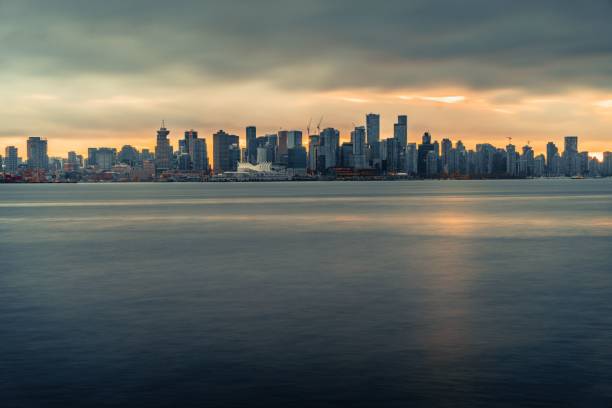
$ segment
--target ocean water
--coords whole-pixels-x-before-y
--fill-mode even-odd
[[[0,407],[212,407],[220,406],[415,407],[612,407],[612,180],[564,180],[198,184],[0,185]]]

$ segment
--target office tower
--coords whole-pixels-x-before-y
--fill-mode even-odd
[[[241,149],[238,142],[235,143],[232,143],[229,147],[229,171],[236,171],[238,167],[238,163],[240,162],[241,158]]]
[[[588,152],[585,151],[583,152],[578,153],[578,174],[581,175],[587,175],[589,172],[589,159]]]
[[[544,154],[539,154],[541,155],[536,156],[533,163],[532,175],[535,177],[542,177],[544,174],[546,165],[546,160]]]
[[[220,130],[213,135],[213,158],[214,174],[220,174],[227,171],[234,171],[240,158],[239,141],[239,137],[237,136],[228,134],[222,130]]]
[[[433,178],[437,176],[438,174],[438,160],[436,152],[434,150],[430,150],[427,152],[426,161],[426,165],[425,176],[428,178]]]
[[[552,142],[548,142],[546,150],[546,175],[554,177],[559,175],[559,152],[557,146]]]
[[[183,149],[179,148],[179,152],[177,156],[177,160],[176,166],[177,164],[177,169],[181,171],[190,171],[191,169],[191,158],[189,154]],[[179,146],[184,145],[180,139],[179,141]]]
[[[258,162],[257,157],[257,150],[258,148],[257,143],[256,126],[248,126],[246,129],[246,149],[247,161],[252,164],[256,164]]]
[[[96,156],[97,165],[101,171],[102,170],[107,171],[111,169],[116,162],[117,153],[115,148],[102,147],[97,149]]]
[[[16,174],[19,162],[18,155],[18,149],[14,146],[9,146],[5,148],[4,169],[5,172],[11,174]]]
[[[516,147],[509,143],[506,147],[506,172],[508,176],[514,177],[518,175]]]
[[[429,132],[425,132],[422,138],[422,143],[418,147],[418,157],[417,172],[419,176],[426,176],[427,170],[427,156],[430,151],[434,151],[435,147],[431,142],[431,136]]]
[[[352,154],[353,160],[353,167],[356,169],[361,169],[366,168],[366,128],[362,126],[358,126],[351,133]]]
[[[208,170],[208,161],[206,139],[198,139],[198,132],[192,129],[184,132],[184,140],[179,142],[179,152],[189,155],[188,156],[188,163],[181,163],[181,169],[201,172]],[[183,162],[187,159],[183,158]]]
[[[340,146],[339,161],[339,167],[346,168],[354,168],[353,145],[353,144],[349,142],[345,142]]]
[[[403,149],[406,147],[408,135],[408,124],[406,115],[399,115],[398,120],[396,124],[394,124],[394,137],[398,142],[401,149]]]
[[[281,164],[286,165],[287,164],[288,144],[288,131],[279,131],[277,135],[278,136],[277,153],[277,162]]]
[[[302,132],[298,130],[287,131],[287,147],[288,149],[295,148],[295,147],[302,146]]]
[[[190,151],[190,156],[191,170],[201,172],[207,173],[209,168],[209,163],[208,159],[206,139],[195,139],[193,142],[193,147]]]
[[[170,131],[164,127],[165,125],[162,121],[162,125],[157,132],[157,141],[155,151],[155,160],[156,170],[160,172],[171,169],[173,160],[173,152],[172,147],[168,138]]]
[[[416,143],[408,143],[405,150],[405,155],[404,157],[405,161],[404,170],[407,174],[412,175],[417,174],[418,156],[417,151],[417,147]]]
[[[316,135],[309,135],[308,154],[308,171],[312,173],[316,172],[318,168],[317,163],[318,157],[320,153],[319,150],[319,146],[320,136]]]
[[[322,148],[322,152],[324,159],[324,168],[327,169],[332,168],[337,166],[337,162],[339,154],[339,131],[335,129],[331,128],[326,128],[321,132],[320,137],[320,144]]]
[[[30,137],[27,142],[27,153],[28,167],[35,169],[47,169],[49,165],[49,158],[47,154],[47,140],[42,139],[39,137]]]
[[[258,147],[257,150],[257,159],[256,164],[266,163],[271,161],[268,157],[268,148],[266,147]]]
[[[546,154],[546,165],[550,168],[552,165],[553,158],[558,154],[558,149],[554,143],[553,142],[549,142],[547,143]]]
[[[179,141],[179,152],[183,152],[189,154],[190,158],[192,158],[194,149],[195,142],[198,138],[198,132],[193,129],[184,131],[184,138],[182,145]],[[183,146],[181,150],[181,145]]]
[[[565,143],[563,155],[562,159],[564,171],[567,176],[575,176],[579,174],[579,167],[578,144],[578,136],[566,136],[565,139]]]
[[[519,159],[519,175],[523,177],[529,177],[533,176],[534,162],[534,154],[533,150],[529,145],[525,145],[522,149],[522,153]]]
[[[72,151],[69,151],[67,155],[67,163],[74,164],[78,164],[78,161],[76,152]]]
[[[288,149],[288,168],[306,170],[307,166],[307,154],[306,150],[304,146],[299,145]]]
[[[403,168],[403,164],[400,165],[400,152],[401,148],[399,140],[395,138],[388,138],[380,143],[381,149],[381,160],[383,163],[383,170],[392,173],[396,173]]]
[[[85,165],[90,166],[95,166],[96,164],[96,158],[97,148],[88,148],[87,164]]]
[[[449,138],[442,139],[441,148],[441,154],[440,158],[441,164],[440,162],[442,173],[447,174],[451,174],[450,166],[450,158],[452,147],[452,142]]]
[[[374,163],[375,162],[380,159],[379,145],[380,139],[380,114],[368,113],[366,117],[367,142],[369,149],[370,153],[370,157]]]

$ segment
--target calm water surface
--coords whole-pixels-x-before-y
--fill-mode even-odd
[[[0,185],[0,407],[201,407],[205,406],[502,407],[612,407],[612,180],[526,180],[522,181],[203,184]]]

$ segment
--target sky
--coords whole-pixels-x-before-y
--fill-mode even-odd
[[[425,130],[439,140],[446,137],[472,145],[485,141],[503,147],[511,136],[513,145],[523,146],[529,142],[539,152],[551,140],[562,146],[565,135],[579,135],[580,149],[598,152],[612,149],[612,0],[548,0],[526,1],[488,0],[277,0],[120,0],[0,0],[0,148],[12,144],[24,149],[27,136],[47,137],[50,155],[65,156],[69,149],[84,153],[88,147],[97,146],[152,148],[161,119],[165,120],[175,147],[184,130],[194,128],[212,144],[212,133],[221,129],[244,137],[244,127],[256,124],[260,135],[284,129],[305,129],[311,118],[313,130],[322,118],[321,127],[337,127],[345,139],[353,126],[364,125],[366,112],[381,113],[381,137],[389,137],[398,114],[409,115],[409,142],[418,142]]]

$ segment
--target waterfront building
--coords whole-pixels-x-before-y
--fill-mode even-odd
[[[338,166],[337,165],[339,153],[339,131],[333,128],[326,128],[321,132],[320,137],[320,143],[323,151],[322,152],[324,160],[324,166],[325,170]]]
[[[360,126],[354,129],[351,133],[351,141],[353,164],[354,169],[362,169],[367,167],[366,158],[366,127]]]
[[[408,123],[406,115],[399,115],[397,123],[394,124],[394,139],[396,139],[401,149],[405,149],[408,139]]]
[[[418,147],[418,160],[417,171],[418,175],[422,177],[426,176],[427,172],[428,153],[431,151],[434,151],[435,147],[431,142],[431,136],[429,132],[425,132],[422,138],[422,143]]]
[[[417,175],[418,158],[417,147],[416,143],[408,143],[406,147],[405,154],[404,159],[405,157],[405,165],[404,170],[407,174],[412,175]]]
[[[157,132],[157,135],[155,151],[155,160],[156,170],[160,172],[171,169],[173,162],[173,152],[172,147],[168,138],[170,131],[166,128],[164,123],[162,121],[162,125]]]
[[[257,150],[258,148],[257,143],[256,126],[248,126],[246,129],[246,149],[247,161],[252,164],[257,164]]]
[[[227,171],[234,171],[236,168],[240,158],[239,141],[239,136],[231,135],[222,130],[220,130],[213,135],[213,156],[214,174],[220,174]]]
[[[564,171],[566,176],[575,176],[579,174],[580,169],[580,165],[578,151],[578,136],[566,136],[564,142],[564,150],[562,158],[563,165]]]
[[[8,146],[5,148],[4,169],[5,173],[13,174],[17,173],[18,165],[19,165],[18,150],[15,146]]]
[[[49,158],[47,154],[47,140],[43,139],[39,137],[30,137],[27,142],[27,163],[29,168],[33,169],[46,170],[49,166]]]

